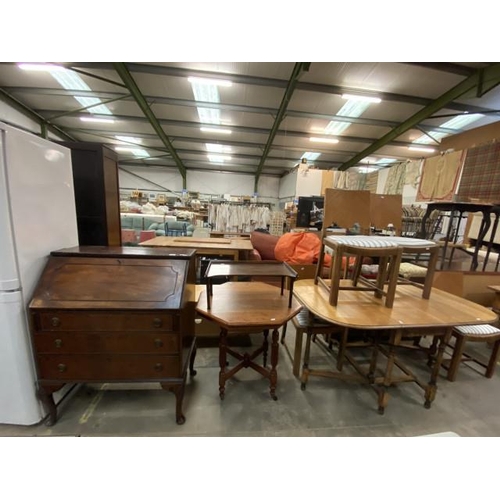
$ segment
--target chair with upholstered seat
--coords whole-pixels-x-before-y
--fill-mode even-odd
[[[338,326],[320,319],[311,314],[307,309],[302,309],[296,316],[292,318],[292,323],[295,328],[296,333],[294,350],[291,356],[293,365],[293,372],[294,376],[299,377],[301,364],[303,336],[305,334],[311,335],[313,338],[317,335],[322,335],[331,348],[331,335],[339,332]],[[339,352],[337,362],[337,367],[340,371],[342,367],[344,342],[339,342]],[[287,327],[287,323],[283,327],[281,338],[281,344],[286,346],[285,342],[285,338]]]
[[[336,307],[340,290],[356,290],[373,291],[378,298],[386,297],[385,303],[386,307],[392,308],[398,279],[398,272],[402,256],[403,248],[389,238],[385,237],[357,236],[327,236],[323,241],[322,249],[318,262],[318,269],[322,268],[324,259],[325,247],[331,248],[333,253],[329,280],[325,280],[317,272],[315,282],[329,290],[329,303]],[[379,271],[375,280],[366,279],[361,274],[363,259],[367,257],[375,257],[379,259]],[[347,281],[342,279],[342,262],[348,262],[352,255],[355,259],[354,269]],[[387,283],[387,290],[384,288]]]
[[[500,329],[490,325],[466,325],[464,326],[456,326],[453,330],[453,336],[455,339],[455,344],[453,350],[453,354],[449,366],[442,365],[448,369],[447,379],[453,382],[456,378],[460,363],[473,361],[486,369],[484,377],[491,378],[494,374],[498,357],[500,345]],[[492,348],[489,361],[486,363],[475,356],[464,352],[466,341],[475,342],[493,342]]]

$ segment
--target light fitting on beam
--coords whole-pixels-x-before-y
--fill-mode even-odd
[[[347,94],[343,94],[342,97],[343,99],[350,100],[364,101],[374,103],[380,103],[381,99],[377,97],[374,97],[362,95]]]
[[[229,129],[218,128],[212,127],[202,127],[199,129],[203,132],[211,132],[223,134],[230,134],[233,132]]]
[[[108,123],[114,123],[115,121],[114,119],[106,118],[102,118],[94,117],[88,116],[90,117],[80,117],[80,120],[85,122],[89,122]]]
[[[421,146],[409,146],[408,149],[413,151],[417,151],[431,153],[437,151],[433,148]]]
[[[335,144],[339,143],[339,140],[338,139],[330,138],[314,137],[310,137],[310,141],[312,142],[325,143]]]
[[[46,71],[50,72],[55,71],[66,71],[66,69],[62,66],[52,64],[38,63],[19,63],[17,66],[21,69],[25,70],[36,71]]]
[[[213,85],[226,87],[230,87],[232,86],[232,82],[228,80],[224,80],[205,78],[192,77],[188,77],[188,81],[191,83],[201,84],[208,85]]]

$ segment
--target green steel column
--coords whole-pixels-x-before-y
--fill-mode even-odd
[[[148,120],[160,139],[167,148],[174,159],[183,179],[183,188],[186,189],[186,169],[183,163],[161,126],[158,120],[152,111],[132,76],[124,63],[114,63],[114,67],[140,108]]]
[[[266,159],[268,155],[277,132],[286,112],[287,107],[292,96],[299,78],[303,71],[308,71],[311,63],[307,62],[300,62],[295,64],[281,103],[271,130],[265,147],[257,169],[255,177],[254,192],[258,192],[258,182]]]

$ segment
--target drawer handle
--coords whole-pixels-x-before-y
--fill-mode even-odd
[[[53,317],[51,320],[51,325],[55,327],[60,326],[61,322],[59,318],[57,317]]]
[[[54,343],[56,348],[61,348],[63,344],[63,343],[61,339],[55,339]]]
[[[156,363],[154,367],[155,371],[162,371],[163,369],[163,364],[161,363]]]
[[[67,370],[67,366],[66,365],[61,363],[62,364],[58,364],[57,368],[59,372],[65,372]]]
[[[159,348],[162,347],[163,347],[163,341],[160,339],[155,339],[154,341],[154,345]]]
[[[153,326],[157,328],[158,328],[162,326],[162,320],[159,318],[155,318],[153,321]]]

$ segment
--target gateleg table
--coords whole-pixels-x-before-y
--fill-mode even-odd
[[[445,346],[449,342],[454,326],[462,325],[490,323],[496,321],[497,315],[492,311],[478,304],[434,288],[428,299],[423,298],[418,288],[406,286],[397,286],[393,308],[384,307],[383,302],[372,294],[361,291],[347,290],[340,290],[337,306],[330,306],[328,292],[322,287],[315,285],[313,280],[300,280],[295,283],[294,294],[298,301],[315,316],[344,328],[346,333],[351,329],[373,330],[375,343],[368,371],[363,371],[346,352],[345,356],[359,374],[358,380],[371,384],[378,394],[379,413],[383,413],[388,401],[388,388],[394,383],[406,381],[416,382],[425,392],[425,407],[429,409],[437,391],[437,378],[441,365]],[[424,383],[396,358],[395,348],[400,345],[403,337],[415,337],[423,335],[439,337],[439,342],[428,383]],[[303,385],[307,382],[309,375],[313,374],[337,378],[352,379],[352,375],[335,372],[323,372],[311,370],[307,365],[307,352],[306,354],[301,378]],[[387,357],[387,362],[383,376],[378,378],[374,376],[378,352],[383,352]],[[388,349],[382,348],[378,343],[384,332],[389,334]],[[394,366],[400,368],[405,375],[398,378],[393,375]],[[297,342],[294,356],[300,356],[301,344]]]

